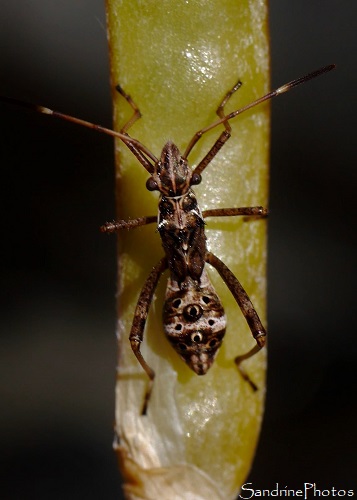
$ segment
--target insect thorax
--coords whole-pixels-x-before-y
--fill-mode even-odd
[[[186,194],[176,197],[170,197],[162,196],[159,203],[159,219],[158,230],[161,237],[164,250],[167,257],[172,278],[179,283],[184,282],[189,276],[194,280],[200,280],[205,265],[206,245],[206,239],[204,229],[204,221],[195,196],[194,192],[190,189]]]
[[[163,313],[163,321],[165,334],[176,351],[192,370],[201,375],[205,374],[212,364],[222,343],[226,327],[226,320],[223,307],[205,271],[202,272],[200,283],[188,277],[185,282],[179,284],[174,280],[170,278],[168,283]]]

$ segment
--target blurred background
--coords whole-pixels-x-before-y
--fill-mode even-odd
[[[97,228],[114,214],[113,140],[100,134],[0,104],[0,135],[2,256],[1,260],[0,441],[1,499],[120,499],[120,482],[112,446],[116,348],[115,331],[115,238],[103,238]],[[271,488],[279,481],[280,486],[299,487],[305,482],[316,482],[319,488],[356,488],[355,473],[357,469],[356,390],[355,265],[355,221],[356,160],[353,124],[356,120],[356,3],[351,0],[271,2],[272,88],[326,64],[337,63],[338,70],[273,102],[272,133],[269,257],[269,367],[267,405],[262,434],[250,479],[255,488]],[[104,2],[95,0],[49,2],[45,0],[18,3],[2,0],[0,22],[0,94],[40,103],[110,127],[111,110]]]

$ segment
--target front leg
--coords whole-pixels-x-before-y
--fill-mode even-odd
[[[266,340],[266,332],[256,311],[249,297],[238,280],[230,270],[220,259],[210,252],[208,252],[206,256],[206,261],[216,269],[226,284],[240,308],[246,320],[254,338],[257,344],[248,352],[235,358],[235,362],[242,376],[251,386],[253,390],[257,390],[257,386],[251,380],[248,375],[240,365],[245,360],[251,357],[261,350],[261,348],[265,346]]]
[[[159,261],[159,262],[152,270],[145,283],[141,291],[136,307],[129,338],[133,352],[144,370],[149,377],[149,381],[144,400],[142,415],[146,414],[148,404],[152,390],[155,374],[154,370],[147,364],[140,351],[140,345],[143,340],[144,331],[150,305],[161,274],[168,268],[166,256]]]

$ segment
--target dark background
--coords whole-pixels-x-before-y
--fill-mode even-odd
[[[118,499],[120,489],[115,457],[111,450],[113,417],[116,348],[115,333],[115,238],[102,238],[97,227],[114,214],[113,147],[111,138],[1,104],[0,111],[1,208],[2,254],[0,382],[1,499]],[[271,2],[272,88],[325,64],[336,63],[339,69],[273,102],[269,255],[269,387],[263,431],[250,479],[256,488],[272,488],[277,480],[281,487],[301,486],[303,482],[316,482],[319,488],[356,488],[356,331],[354,319],[355,239],[354,221],[356,180],[355,158],[356,88],[356,2],[349,0]],[[106,125],[112,124],[104,4],[97,0],[20,2],[2,0],[0,20],[0,93],[48,105],[68,113]]]

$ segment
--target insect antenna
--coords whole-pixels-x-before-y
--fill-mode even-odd
[[[296,86],[306,82],[336,68],[335,63],[321,68],[299,78],[285,84],[248,104],[239,109],[232,112],[222,117],[208,126],[200,130],[193,136],[184,153],[183,158],[186,159],[198,141],[205,133],[221,124],[225,124],[232,119],[246,111],[258,105],[263,102],[271,99],[290,90]],[[207,165],[208,163],[203,160],[194,170],[194,174],[200,174]]]
[[[122,140],[125,144],[139,160],[146,170],[150,173],[154,172],[154,167],[149,159],[155,164],[159,161],[148,148],[143,145],[140,141],[129,136],[127,133],[119,132],[113,130],[91,122],[84,120],[56,111],[49,108],[12,98],[1,96],[0,101],[22,107],[44,114],[53,116],[100,132]]]

